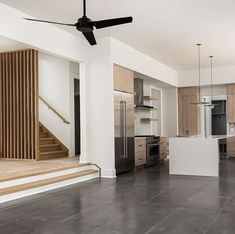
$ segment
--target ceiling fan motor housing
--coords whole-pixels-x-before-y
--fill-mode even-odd
[[[81,17],[83,18],[79,18],[76,24],[76,29],[81,32],[89,32],[93,31],[93,27],[92,20],[85,16]]]

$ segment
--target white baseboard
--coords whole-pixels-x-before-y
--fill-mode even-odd
[[[116,170],[114,169],[102,169],[101,172],[101,177],[104,178],[115,178],[116,176]]]

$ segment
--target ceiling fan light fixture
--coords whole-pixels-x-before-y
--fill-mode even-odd
[[[33,19],[29,18],[24,18],[25,20],[38,22],[45,23],[68,26],[75,26],[78,31],[82,32],[83,35],[92,46],[97,44],[96,41],[95,37],[93,32],[94,28],[99,29],[110,27],[118,25],[125,24],[133,22],[133,17],[126,17],[110,19],[103,20],[97,21],[93,21],[89,18],[87,17],[86,12],[86,0],[83,0],[83,16],[77,20],[76,24],[71,24],[63,23],[52,21]]]

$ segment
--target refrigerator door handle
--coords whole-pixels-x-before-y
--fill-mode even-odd
[[[125,158],[128,158],[127,149],[127,138],[126,134],[127,130],[126,132],[127,124],[126,120],[127,118],[127,113],[126,115],[127,110],[126,107],[127,109],[126,101],[124,101],[124,146]]]
[[[125,158],[125,128],[124,130],[125,126],[125,113],[124,115],[125,110],[124,101],[121,101],[120,104],[121,109],[120,116],[121,129],[119,130],[121,130],[121,134],[123,146],[123,151],[121,156],[124,158]]]

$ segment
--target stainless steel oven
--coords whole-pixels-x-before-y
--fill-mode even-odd
[[[158,164],[159,163],[160,155],[160,138],[155,136],[148,136],[146,140],[146,150],[147,166],[153,166]]]

